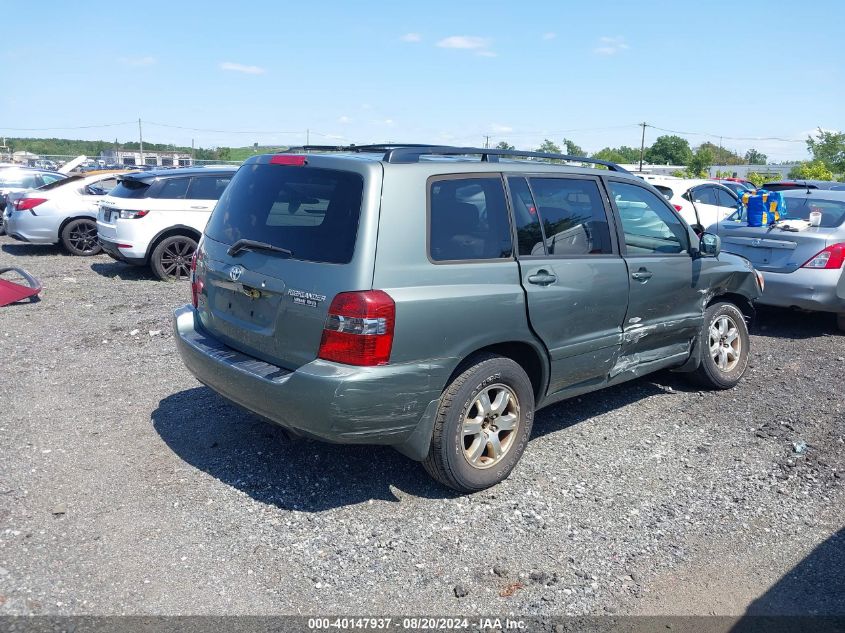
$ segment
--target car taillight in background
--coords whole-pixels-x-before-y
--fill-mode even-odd
[[[843,261],[845,261],[845,243],[836,243],[826,248],[818,253],[802,265],[802,268],[823,269],[838,269],[842,267]]]
[[[137,210],[139,211],[121,209],[119,215],[120,219],[137,219],[145,217],[149,212],[148,210]]]
[[[202,250],[202,245],[200,244],[192,256],[190,270],[191,294],[191,300],[194,308],[198,308],[198,299],[203,290],[204,284],[202,279],[197,272],[198,260],[201,260],[204,254]]]
[[[395,303],[388,294],[380,290],[340,293],[332,301],[324,328],[318,356],[322,359],[351,365],[364,366],[386,365],[389,361],[393,339],[395,316]]]
[[[14,208],[19,211],[29,210],[33,215],[37,215],[33,210],[33,208],[47,201],[46,199],[38,198],[22,198],[14,201],[13,204]]]

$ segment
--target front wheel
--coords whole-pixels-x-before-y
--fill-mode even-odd
[[[198,244],[193,238],[182,235],[175,235],[164,239],[154,248],[150,261],[153,271],[160,280],[177,280],[189,278],[190,272],[191,260]]]
[[[490,487],[506,479],[522,455],[531,433],[534,413],[534,395],[531,383],[524,370],[512,359],[491,355],[478,358],[449,384],[441,397],[428,456],[423,463],[428,473],[439,482],[460,492],[473,492]]]
[[[692,380],[700,386],[710,389],[729,389],[737,385],[747,369],[750,347],[750,340],[744,316],[736,305],[726,302],[720,302],[710,306],[705,310],[704,323],[698,342],[702,351],[702,360],[697,370],[689,375]]]
[[[69,222],[63,229],[60,236],[61,242],[64,247],[70,254],[78,256],[92,256],[101,252],[101,247],[98,241],[97,227],[96,222],[90,219],[81,218]]]

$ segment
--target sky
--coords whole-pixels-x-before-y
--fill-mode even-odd
[[[797,15],[795,5],[777,1],[637,2],[427,0],[419,3],[360,0],[307,2],[158,1],[130,2],[43,2],[35,12],[31,0],[3,0],[4,36],[0,42],[0,135],[137,141],[140,117],[145,141],[202,147],[318,143],[418,142],[477,146],[506,141],[521,149],[534,149],[544,140],[570,138],[590,153],[607,146],[640,146],[641,122],[647,122],[646,145],[668,130],[683,132],[693,146],[707,140],[743,153],[753,146],[774,160],[807,159],[805,138],[817,128],[845,130],[845,40],[842,36],[845,2],[809,0]]]

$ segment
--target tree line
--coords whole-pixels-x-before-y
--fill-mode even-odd
[[[709,168],[715,165],[766,165],[769,157],[753,147],[742,155],[710,142],[705,142],[693,148],[686,139],[676,135],[664,135],[657,138],[651,146],[644,148],[642,156],[644,163],[652,165],[674,165],[684,167],[673,174],[683,177],[707,177]],[[845,173],[845,132],[829,131],[819,128],[816,134],[808,137],[806,141],[808,152],[813,156],[812,160],[799,163],[789,173],[790,178],[829,180],[841,179]],[[572,140],[564,138],[560,146],[549,138],[533,151],[589,157],[621,164],[635,164],[640,161],[641,149],[627,146],[606,147],[590,155]],[[502,141],[495,148],[504,150],[516,150],[512,144]],[[764,175],[752,173],[748,175],[758,175],[761,181],[765,179]]]

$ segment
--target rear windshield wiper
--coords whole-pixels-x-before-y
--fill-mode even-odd
[[[239,239],[229,247],[227,253],[231,256],[236,256],[241,252],[247,250],[261,250],[280,253],[293,258],[293,253],[291,250],[276,246],[271,244],[248,239]]]

